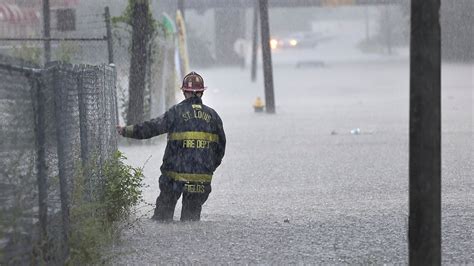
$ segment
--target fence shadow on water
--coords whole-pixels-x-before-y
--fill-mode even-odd
[[[75,176],[78,170],[88,170],[90,165],[102,165],[117,148],[117,137],[114,129],[117,122],[116,76],[115,69],[109,66],[73,65],[54,62],[41,69],[31,65],[27,66],[12,58],[0,57],[0,233],[0,264],[31,264],[45,259],[54,264],[61,264],[69,251],[68,240],[70,229],[70,212]],[[97,197],[102,180],[100,173],[85,173],[85,198],[92,199]]]

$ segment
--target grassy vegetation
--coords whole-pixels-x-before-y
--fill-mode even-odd
[[[83,172],[79,174],[75,186],[71,211],[70,257],[67,264],[77,265],[103,263],[101,251],[109,244],[116,240],[120,233],[120,225],[127,221],[133,208],[141,201],[142,197],[141,191],[143,176],[142,168],[135,168],[125,164],[126,158],[121,152],[117,151],[110,160],[107,161],[104,166],[100,168],[100,173],[92,171],[88,171],[89,174],[100,174],[104,178],[102,183],[100,196],[92,200],[87,197],[86,185]]]

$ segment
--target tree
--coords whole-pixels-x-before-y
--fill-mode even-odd
[[[127,117],[127,124],[135,124],[143,121],[144,113],[144,97],[146,81],[146,72],[148,60],[147,46],[153,31],[153,19],[149,9],[149,0],[130,0],[127,10],[129,14],[129,23],[132,27],[131,59],[129,77],[129,99]]]

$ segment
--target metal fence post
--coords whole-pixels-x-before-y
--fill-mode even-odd
[[[51,60],[51,43],[49,39],[51,37],[50,34],[51,29],[50,22],[50,7],[49,0],[42,0],[43,4],[43,35],[45,39],[44,44],[44,64],[48,64]]]
[[[116,85],[117,81],[116,67],[113,65],[110,66],[113,68],[113,85],[111,89],[112,90],[113,98],[112,96],[113,102],[113,109],[114,113],[113,117],[115,120],[113,124],[112,123],[113,128],[113,132],[111,133],[115,134],[115,127],[115,126],[119,124],[119,116],[118,105],[117,92]],[[118,138],[114,134],[114,144],[115,148],[117,148],[118,142]]]
[[[40,247],[44,255],[48,252],[45,245],[48,238],[47,229],[48,220],[47,217],[48,213],[47,198],[47,176],[46,155],[45,148],[46,144],[45,137],[45,114],[44,103],[45,105],[41,76],[30,73],[28,76],[31,87],[34,118],[35,123],[34,128],[35,133],[36,159],[38,194],[38,207],[40,231]]]
[[[109,7],[105,7],[105,14],[104,12],[106,27],[107,38],[108,52],[108,60],[109,64],[115,63],[114,62],[113,43],[112,33],[111,26],[111,21]]]
[[[98,67],[98,76],[100,81],[101,81],[98,87],[99,90],[98,95],[100,100],[99,103],[98,113],[99,113],[99,141],[100,142],[99,147],[99,151],[100,155],[99,158],[99,162],[101,166],[105,164],[107,150],[106,146],[107,140],[105,134],[103,134],[105,130],[105,124],[106,120],[105,113],[106,95],[105,90],[105,67]]]
[[[84,185],[86,189],[86,193],[85,198],[87,201],[91,201],[93,197],[93,185],[91,181],[92,176],[90,160],[89,140],[88,135],[90,130],[87,121],[87,117],[88,109],[86,105],[86,99],[87,95],[84,89],[83,79],[83,75],[84,67],[81,65],[76,68],[75,72],[78,91],[78,96],[79,118],[80,140],[81,154],[82,172],[85,179],[84,181]]]
[[[82,168],[86,168],[87,164],[89,161],[89,151],[87,131],[88,131],[87,118],[87,112],[85,96],[86,97],[84,90],[82,81],[83,75],[82,76],[83,67],[77,70],[76,76],[78,91],[79,114],[80,130],[81,150]]]
[[[58,68],[53,69],[53,80],[52,84],[55,95],[54,99],[55,111],[57,147],[59,179],[60,190],[61,208],[63,231],[62,237],[63,242],[62,247],[62,259],[66,260],[69,255],[69,244],[70,222],[70,197],[68,189],[68,185],[66,163],[67,158],[66,157],[65,145],[67,144],[65,133],[62,127],[67,123],[64,118],[64,104],[66,101],[64,93],[57,83],[58,77]]]

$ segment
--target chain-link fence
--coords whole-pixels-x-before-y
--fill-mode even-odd
[[[93,166],[100,166],[117,148],[115,125],[117,121],[117,103],[115,85],[116,78],[115,69],[107,66],[73,65],[52,62],[43,69],[20,66],[18,61],[2,57],[0,63],[0,127],[0,264],[18,264],[35,262],[38,257],[52,261],[60,261],[69,250],[67,243],[70,229],[70,220],[69,215],[74,187],[78,171],[86,171]],[[85,199],[97,198],[102,179],[99,171],[84,173]]]

